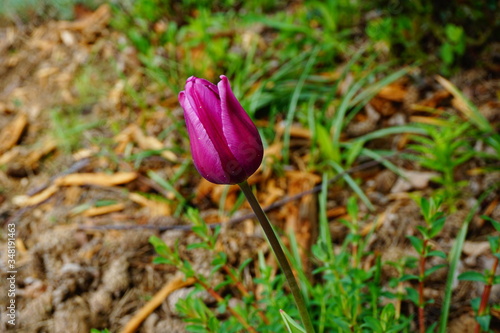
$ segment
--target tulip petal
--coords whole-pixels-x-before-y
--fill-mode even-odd
[[[198,115],[190,101],[189,96],[191,94],[181,91],[178,97],[180,103],[184,110],[184,115],[186,123],[188,134],[190,138],[190,145],[194,163],[196,168],[201,175],[208,180],[214,183],[221,184],[227,184],[229,181],[228,175],[224,172],[219,154],[214,145]]]
[[[199,121],[202,125],[218,154],[222,170],[216,172],[221,180],[224,173],[224,183],[234,183],[238,182],[245,177],[246,173],[237,160],[231,151],[223,134],[223,126],[221,116],[221,105],[218,87],[207,80],[196,78],[187,81],[186,88],[186,95]],[[198,165],[202,164],[199,160]]]
[[[221,75],[221,80],[218,84],[219,93],[221,102],[221,115],[223,134],[227,142],[228,147],[245,172],[247,177],[253,174],[261,164],[263,156],[263,148],[261,139],[258,131],[248,115],[239,102],[232,91],[227,77]]]
[[[185,89],[187,97],[190,103],[195,109],[195,111],[198,116],[207,129],[212,128],[222,128],[219,93],[216,85],[204,79],[191,77],[187,80]]]

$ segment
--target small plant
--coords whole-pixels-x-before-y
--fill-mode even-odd
[[[488,236],[491,251],[494,257],[494,260],[491,268],[483,273],[475,271],[471,271],[463,273],[458,277],[459,280],[481,282],[485,284],[482,295],[481,297],[470,301],[476,315],[477,324],[475,328],[475,333],[483,332],[489,332],[489,327],[491,319],[490,309],[488,303],[491,291],[493,285],[500,284],[500,276],[496,276],[496,271],[499,264],[500,256],[500,236],[496,235],[494,236]],[[494,220],[486,216],[481,217],[491,222],[495,230],[500,234],[500,222]]]
[[[464,181],[457,181],[455,178],[455,172],[456,168],[471,159],[475,154],[464,134],[470,129],[469,123],[457,123],[453,121],[448,121],[439,126],[431,125],[421,125],[427,133],[428,137],[422,136],[413,136],[412,138],[416,143],[408,147],[416,151],[419,155],[406,155],[407,157],[418,161],[421,166],[438,172],[440,175],[433,180],[442,185],[442,189],[436,194],[444,197],[450,211],[456,210],[456,202],[461,193],[461,189],[468,183]]]
[[[408,236],[413,247],[418,254],[418,275],[406,275],[401,278],[402,281],[413,280],[418,281],[418,289],[407,288],[408,297],[418,308],[418,315],[419,329],[420,333],[425,333],[427,330],[432,332],[437,323],[434,323],[431,327],[426,330],[425,323],[425,306],[429,301],[424,299],[424,282],[426,278],[436,271],[446,266],[445,264],[437,265],[430,268],[426,268],[426,263],[429,257],[438,257],[446,259],[446,255],[443,251],[434,250],[431,244],[431,240],[437,236],[443,228],[446,220],[442,211],[440,211],[441,199],[427,199],[422,197],[418,201],[425,222],[425,226],[416,226],[422,237]]]
[[[278,272],[267,264],[263,254],[259,253],[257,262],[253,289],[249,289],[241,279],[243,270],[248,266],[251,260],[247,260],[236,268],[229,266],[225,253],[218,251],[216,246],[220,228],[211,229],[194,209],[188,209],[186,216],[193,224],[193,231],[200,240],[187,246],[188,251],[207,251],[212,257],[210,275],[199,273],[192,263],[181,255],[177,247],[173,248],[167,247],[161,239],[153,236],[150,240],[159,256],[153,260],[156,264],[173,265],[187,277],[195,278],[197,284],[191,295],[177,304],[178,309],[187,324],[186,329],[191,332],[238,332],[242,330],[253,332],[305,332],[292,318],[298,316],[298,310],[293,305],[293,299],[286,289],[286,280],[284,274]],[[365,250],[372,232],[365,236],[361,235],[357,203],[354,197],[350,199],[348,205],[349,218],[343,221],[350,231],[345,241],[337,252],[333,246],[326,216],[326,186],[327,182],[325,177],[320,201],[321,214],[319,239],[313,248],[316,268],[313,272],[313,279],[306,276],[300,264],[301,260],[294,235],[290,235],[291,250],[288,255],[312,314],[313,323],[318,332],[363,332],[367,330],[375,332],[403,332],[409,329],[410,319],[401,314],[399,307],[387,303],[383,300],[394,296],[382,291],[381,271],[383,264],[378,256],[372,268],[364,269],[362,264],[368,256],[373,255]],[[207,306],[199,296],[201,292],[208,293],[217,302],[217,306]],[[223,276],[223,281],[215,282],[214,276],[218,273]],[[253,290],[260,290],[259,295],[255,294]]]
[[[212,230],[194,209],[187,209],[187,216],[194,225],[192,230],[199,237],[200,241],[188,245],[187,250],[201,249],[207,251],[213,255],[212,268],[208,276],[198,273],[190,261],[182,258],[177,248],[171,249],[160,238],[153,236],[149,240],[160,257],[154,258],[154,263],[161,264],[173,265],[188,278],[194,278],[197,286],[194,292],[196,294],[203,290],[215,299],[219,306],[215,311],[208,308],[202,301],[195,297],[189,297],[177,305],[179,310],[185,317],[189,324],[187,328],[190,332],[220,332],[219,328],[230,324],[241,329],[245,329],[251,332],[256,332],[254,325],[258,325],[259,319],[265,323],[267,319],[264,313],[256,306],[250,306],[254,300],[251,292],[246,289],[240,278],[242,270],[248,265],[250,261],[244,261],[236,271],[227,264],[227,256],[222,252],[216,251],[216,243],[220,230],[220,226]],[[231,286],[243,295],[243,305],[234,307],[228,304],[229,298],[221,293],[222,288]],[[219,270],[224,272],[225,280],[212,287],[212,278]],[[230,314],[232,319],[225,323],[219,322],[216,315]]]
[[[368,269],[363,269],[361,263],[371,254],[366,249],[371,233],[365,236],[360,235],[357,201],[352,198],[349,200],[348,207],[349,220],[342,221],[350,231],[342,245],[338,249],[334,250],[326,217],[323,210],[326,204],[326,183],[324,179],[323,185],[325,190],[320,196],[320,232],[317,243],[313,246],[312,251],[318,268],[314,272],[317,283],[309,288],[315,312],[318,331],[323,332],[335,331],[342,332],[362,332],[367,329],[374,332],[401,332],[407,330],[409,326],[409,319],[401,315],[392,304],[382,305],[386,297],[393,297],[387,293],[382,293],[381,282],[381,271],[383,263],[376,256],[375,264]]]
[[[445,35],[446,37],[444,43],[441,45],[440,54],[442,60],[446,66],[443,74],[448,74],[448,68],[450,68],[457,59],[462,57],[465,51],[466,45],[466,38],[464,30],[461,26],[457,26],[453,24],[447,24],[445,28]]]
[[[111,333],[108,329],[98,330],[100,329],[92,329],[91,328],[90,333]]]

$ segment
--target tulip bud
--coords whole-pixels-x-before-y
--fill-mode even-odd
[[[183,108],[194,164],[200,174],[209,181],[218,184],[235,184],[243,182],[256,171],[262,162],[263,154],[263,145],[257,129],[233,93],[228,80],[223,74],[220,82],[216,85],[204,79],[193,77],[188,78],[184,90],[179,93],[179,102]]]

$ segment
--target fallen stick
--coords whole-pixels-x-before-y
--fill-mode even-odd
[[[153,298],[146,303],[131,319],[125,326],[121,332],[122,333],[132,333],[136,331],[142,323],[172,292],[178,289],[189,286],[195,283],[196,279],[194,278],[189,278],[185,280],[180,277],[175,279],[164,285],[162,289],[155,294]]]

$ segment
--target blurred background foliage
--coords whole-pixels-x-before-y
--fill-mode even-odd
[[[424,0],[402,1],[398,0],[365,2],[357,0],[296,1],[264,0],[249,1],[227,0],[208,1],[134,0],[117,1],[109,0],[114,9],[113,27],[123,30],[140,52],[146,57],[152,57],[153,48],[162,47],[166,53],[177,52],[176,45],[185,48],[195,47],[205,42],[213,59],[217,60],[216,64],[204,63],[205,66],[215,65],[222,70],[239,57],[238,50],[231,49],[228,38],[245,38],[242,28],[259,23],[280,33],[274,43],[281,44],[280,56],[294,57],[304,49],[320,44],[326,52],[320,57],[330,60],[346,54],[348,48],[356,45],[356,41],[369,39],[371,48],[379,53],[381,57],[389,57],[399,64],[412,64],[417,62],[429,72],[450,75],[460,68],[481,65],[484,60],[483,54],[492,42],[500,40],[500,14],[498,1],[493,0],[477,1],[468,0],[456,1],[442,1]],[[4,0],[0,9],[0,16],[4,22],[31,23],[49,19],[73,19],[75,4],[93,9],[104,0]],[[234,27],[238,25],[236,36],[229,36],[222,32]]]

